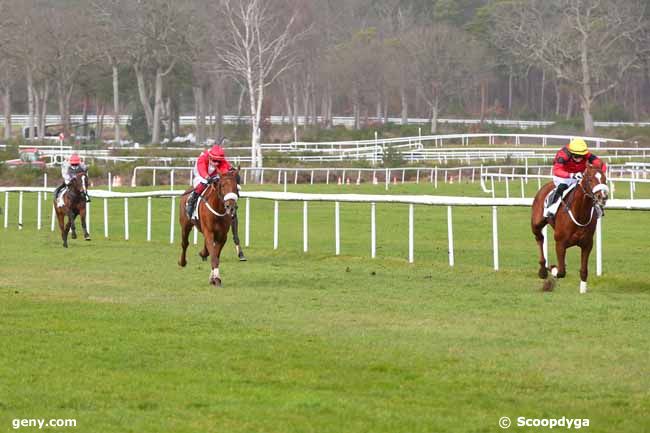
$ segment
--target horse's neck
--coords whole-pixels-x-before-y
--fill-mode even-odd
[[[223,210],[224,205],[222,200],[220,200],[217,187],[214,185],[206,191],[206,192],[203,196],[203,198],[212,208],[221,213]]]
[[[587,195],[583,189],[584,185],[577,184],[574,190],[572,201],[570,205],[573,214],[577,217],[584,217],[589,218],[593,206],[593,202]]]

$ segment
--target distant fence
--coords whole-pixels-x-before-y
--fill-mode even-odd
[[[414,263],[414,205],[447,206],[448,244],[448,258],[450,266],[454,266],[453,206],[492,206],[492,231],[493,265],[495,270],[499,270],[499,253],[497,211],[498,207],[517,206],[531,207],[532,199],[523,199],[513,198],[507,199],[475,197],[456,197],[421,195],[372,195],[350,194],[308,194],[269,192],[244,192],[241,197],[245,199],[244,230],[245,247],[250,245],[250,199],[274,200],[273,233],[273,249],[279,249],[279,203],[286,201],[298,201],[303,203],[303,251],[307,252],[309,248],[308,203],[313,202],[326,202],[334,204],[334,255],[341,255],[340,203],[370,203],[370,236],[371,244],[370,257],[376,258],[376,203],[387,203],[408,204],[408,263]],[[176,217],[176,201],[181,191],[161,191],[130,193],[120,193],[101,190],[93,190],[89,193],[96,199],[103,198],[103,216],[104,236],[108,238],[108,199],[124,199],[124,239],[129,240],[129,199],[147,198],[147,241],[151,241],[151,232],[152,198],[170,198],[170,224],[169,241],[173,244],[175,237],[175,228],[178,223]],[[23,229],[23,205],[25,193],[37,193],[37,229],[41,230],[42,226],[44,194],[51,194],[53,190],[48,188],[0,187],[0,193],[5,192],[4,207],[4,229],[9,227],[10,202],[9,193],[18,193],[18,228]],[[607,209],[650,210],[650,200],[610,200],[607,205]],[[596,275],[602,275],[601,219],[597,227],[596,252]],[[90,205],[88,206],[87,216],[88,228],[90,232]],[[52,207],[51,231],[54,231],[54,208]],[[194,243],[197,244],[197,232],[194,230]]]
[[[482,119],[439,118],[438,123],[471,125],[483,123],[493,125],[526,129],[530,127],[545,127],[555,125],[554,121],[519,120],[513,119]],[[595,127],[615,127],[626,126],[643,127],[650,126],[650,122],[618,122],[594,121]],[[369,117],[361,119],[363,123],[381,124],[384,120],[389,123],[402,124],[402,117],[389,117],[385,118]],[[230,124],[250,123],[250,116],[224,115],[222,119],[223,123]],[[330,119],[333,125],[355,126],[355,117],[335,116]],[[296,116],[296,123],[301,126],[314,121],[322,124],[325,120],[322,116]],[[283,124],[287,125],[291,124],[291,116],[269,116],[266,120],[275,125]],[[29,116],[25,114],[12,115],[12,124],[19,125],[27,125]],[[405,124],[430,125],[431,118],[407,118]],[[190,115],[180,116],[180,125],[196,124],[196,116]],[[61,118],[57,115],[46,115],[46,123],[61,123]],[[103,116],[105,126],[114,124],[114,115],[107,114]],[[131,115],[125,114],[120,116],[120,125],[127,125],[130,121]],[[71,122],[82,122],[85,118],[77,113],[70,116]],[[96,123],[98,119],[96,115],[86,115],[86,122]],[[206,116],[206,124],[216,124],[216,116]],[[0,122],[4,122],[4,116],[0,116]]]

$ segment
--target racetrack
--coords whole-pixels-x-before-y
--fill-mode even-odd
[[[569,251],[568,276],[553,293],[542,293],[536,274],[536,246],[530,233],[528,209],[499,209],[500,272],[492,271],[491,209],[454,207],[455,268],[448,267],[446,208],[416,207],[415,264],[407,264],[407,205],[377,205],[378,259],[369,259],[369,205],[341,204],[342,256],[334,257],[333,205],[325,203],[310,203],[310,253],[302,253],[302,203],[280,203],[280,249],[272,251],[272,202],[252,201],[251,248],[246,249],[250,262],[237,263],[230,241],[222,257],[223,289],[208,286],[209,264],[198,261],[196,246],[190,246],[188,268],[177,267],[180,244],[169,245],[169,199],[154,200],[154,242],[145,242],[146,201],[131,201],[130,241],[122,240],[122,202],[110,201],[111,231],[108,241],[101,236],[101,200],[93,201],[92,242],[72,241],[68,250],[61,248],[58,233],[36,231],[34,195],[26,195],[24,230],[0,229],[0,329],[3,348],[0,357],[0,429],[10,430],[12,418],[76,418],[78,432],[314,431],[323,432],[497,432],[499,418],[590,418],[589,432],[639,432],[650,428],[646,410],[650,402],[650,372],[647,364],[650,312],[649,214],[640,212],[608,211],[603,224],[604,276],[596,277],[592,255],[589,294],[578,294],[578,250]],[[292,187],[292,191],[380,192],[382,186],[330,186]],[[445,185],[438,194],[479,194],[477,184]],[[433,192],[430,185],[397,185],[390,192]]]

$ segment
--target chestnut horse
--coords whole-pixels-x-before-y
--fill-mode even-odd
[[[221,286],[219,267],[220,254],[227,239],[227,235],[236,213],[238,196],[237,191],[237,177],[238,171],[234,170],[222,175],[220,179],[209,179],[209,185],[197,203],[198,221],[190,219],[185,211],[189,190],[182,196],[180,208],[181,241],[182,251],[178,264],[182,267],[187,265],[186,252],[189,242],[189,235],[194,225],[204,235],[204,247],[199,254],[205,261],[210,255],[212,270],[208,281],[217,287]]]
[[[547,218],[543,217],[544,202],[547,195],[554,187],[553,182],[546,183],[537,193],[532,206],[531,227],[539,248],[539,277],[545,279],[548,275],[543,247],[544,239],[542,229],[549,223],[554,229],[554,235],[558,265],[550,268],[554,277],[563,278],[566,274],[566,265],[565,261],[566,249],[576,245],[581,248],[580,293],[586,293],[587,289],[588,267],[588,259],[593,246],[593,238],[598,218],[602,215],[608,196],[608,190],[605,174],[599,169],[589,165],[585,171],[582,178],[571,192],[562,200],[555,217]]]
[[[68,244],[67,240],[69,231],[71,231],[72,240],[77,238],[75,223],[76,216],[80,216],[82,226],[85,240],[90,241],[90,235],[87,230],[86,225],[86,205],[87,189],[86,187],[88,180],[86,171],[81,170],[76,173],[66,188],[63,197],[64,206],[59,207],[57,197],[54,197],[54,205],[63,242],[63,247],[67,248]],[[65,223],[66,215],[69,222]]]

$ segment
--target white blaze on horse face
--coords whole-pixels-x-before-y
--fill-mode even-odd
[[[224,198],[224,202],[229,200],[233,200],[236,202],[238,199],[238,197],[236,193],[231,192],[226,194],[225,194]]]
[[[581,281],[580,284],[580,293],[583,294],[587,293],[587,282],[585,281]]]

